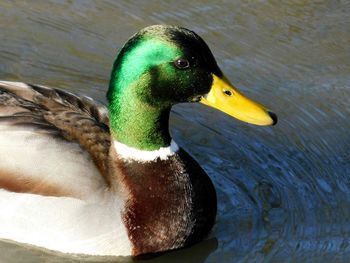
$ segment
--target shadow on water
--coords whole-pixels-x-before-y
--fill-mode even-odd
[[[54,263],[58,262],[67,263],[76,263],[80,262],[99,263],[105,262],[116,263],[124,263],[137,262],[141,263],[152,262],[156,263],[167,262],[171,263],[180,262],[188,263],[193,262],[200,263],[205,262],[209,254],[217,249],[217,241],[214,237],[210,239],[205,240],[189,248],[171,252],[156,256],[148,256],[144,258],[134,259],[130,257],[101,257],[65,255],[60,253],[52,252],[45,250],[41,250],[30,246],[26,246],[9,242],[0,242],[0,247],[1,261],[8,263],[25,263],[34,262],[32,263],[41,262]]]
[[[179,145],[196,158],[213,180],[218,193],[218,217],[209,240],[190,248],[163,255],[144,262],[346,262],[350,262],[350,154],[350,124],[347,120],[350,113],[350,3],[346,1],[304,1],[300,0],[286,1],[223,1],[219,4],[208,1],[144,1],[54,1],[5,1],[0,1],[0,79],[30,82],[62,88],[103,100],[109,78],[110,70],[116,52],[132,33],[149,24],[173,24],[185,26],[199,33],[210,46],[222,70],[243,93],[270,107],[278,114],[279,122],[276,127],[257,127],[241,123],[202,105],[188,104],[174,107],[171,117],[171,133]],[[0,241],[0,262],[91,262],[112,261],[130,262],[130,258],[119,259],[71,258]]]

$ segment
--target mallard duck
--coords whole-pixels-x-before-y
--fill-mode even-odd
[[[240,94],[222,73],[206,43],[195,33],[184,28],[173,26],[156,25],[145,28],[130,38],[119,52],[113,66],[107,97],[108,107],[88,97],[80,96],[58,89],[18,82],[0,81],[0,238],[33,245],[65,253],[96,255],[135,256],[172,250],[191,245],[205,238],[215,222],[217,200],[213,184],[198,163],[172,140],[168,127],[170,109],[174,104],[186,102],[199,102],[218,109],[243,121],[259,125],[274,125],[278,119],[272,111]]]

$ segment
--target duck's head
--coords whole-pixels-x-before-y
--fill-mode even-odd
[[[229,81],[222,73],[206,43],[194,32],[180,27],[157,25],[145,28],[130,38],[120,51],[116,59],[111,75],[110,85],[107,95],[109,105],[112,133],[115,139],[129,146],[144,150],[152,150],[169,145],[170,139],[168,132],[168,117],[172,105],[183,102],[199,102],[218,109],[240,120],[257,125],[274,125],[277,121],[276,115],[267,108],[243,96]]]

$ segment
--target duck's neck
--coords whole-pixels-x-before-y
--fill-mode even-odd
[[[115,140],[130,147],[141,150],[150,151],[157,150],[161,148],[170,146],[171,140],[168,127],[169,121],[170,108],[160,110],[160,109],[143,104],[136,100],[121,98],[109,104],[111,133]]]
[[[168,123],[170,111],[172,104],[165,100],[164,89],[163,87],[167,85],[167,78],[160,77],[161,74],[156,70],[156,65],[164,63],[170,60],[170,58],[176,56],[177,49],[170,45],[166,45],[161,41],[144,41],[141,36],[134,41],[129,41],[122,49],[118,55],[112,70],[107,96],[110,119],[111,134],[115,140],[128,146],[140,150],[151,151],[160,149],[162,147],[169,147],[171,140],[168,129]]]

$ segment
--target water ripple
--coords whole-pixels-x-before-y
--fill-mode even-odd
[[[350,124],[347,120],[350,113],[350,48],[350,4],[346,1],[240,1],[223,1],[219,4],[208,1],[129,1],[95,0],[57,1],[5,1],[0,2],[0,77],[4,79],[44,84],[63,88],[103,100],[114,55],[132,33],[147,25],[157,23],[181,25],[193,29],[207,41],[224,72],[243,93],[272,108],[280,118],[276,127],[256,127],[242,123],[202,105],[183,105],[175,107],[171,116],[171,132],[177,142],[199,161],[214,182],[219,200],[217,222],[208,241],[191,248],[168,254],[150,261],[162,262],[350,262],[350,208]],[[107,261],[130,262],[130,258],[118,259],[70,258],[8,243],[0,242],[0,258],[8,262],[96,262]]]

